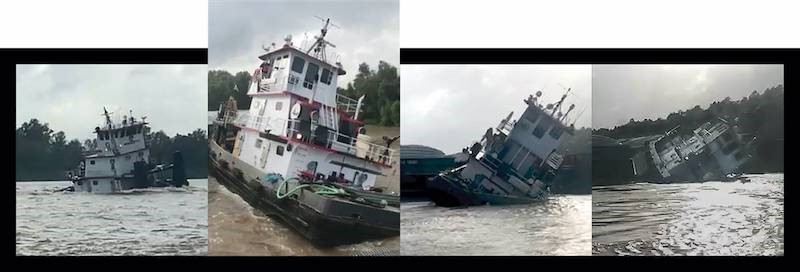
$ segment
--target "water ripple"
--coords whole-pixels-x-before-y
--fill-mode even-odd
[[[763,175],[748,175],[752,182],[747,183],[731,182],[713,182],[686,184],[640,184],[593,187],[592,229],[592,253],[596,255],[783,255],[783,187],[784,181],[783,174],[767,174]]]
[[[190,187],[178,189],[157,188],[132,190],[113,195],[97,195],[85,193],[53,192],[53,190],[69,186],[70,182],[18,182],[16,196],[16,255],[205,255],[207,251],[207,210],[195,208],[207,206],[206,180],[190,180]]]

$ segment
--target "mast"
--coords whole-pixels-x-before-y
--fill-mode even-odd
[[[320,36],[314,36],[315,40],[313,44],[307,50],[306,54],[313,56],[321,60],[326,61],[326,57],[325,50],[326,46],[336,47],[335,45],[325,40],[325,35],[326,37],[328,31],[328,27],[331,26],[339,28],[338,26],[330,22],[330,18],[326,19],[323,19],[319,17],[315,16],[317,18],[323,21],[324,25],[322,29],[320,29]],[[313,50],[314,54],[310,54]]]

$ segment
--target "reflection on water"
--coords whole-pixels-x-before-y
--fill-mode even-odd
[[[210,222],[209,229],[209,255],[244,256],[310,256],[331,255],[338,256],[361,255],[397,255],[401,238],[397,237],[374,241],[368,241],[351,245],[345,245],[329,249],[316,247],[307,240],[277,219],[265,215],[252,207],[237,195],[229,191],[223,186],[219,185],[214,178],[209,177],[209,204],[208,217]]]
[[[463,208],[445,208],[435,206],[426,202],[417,202],[401,203],[401,219],[402,255],[591,255],[591,195],[557,195],[546,202],[527,205],[501,206],[483,206]]]
[[[45,182],[16,182],[16,255],[205,255],[207,251],[207,181],[203,180],[189,180],[191,186],[182,188],[160,188],[136,189],[120,194],[102,194],[59,192],[53,191],[72,185],[67,181]]]
[[[593,187],[592,226],[593,254],[598,255],[783,255],[783,231],[784,220],[783,211],[784,178],[782,173],[761,175],[747,175],[751,182],[713,182],[682,184],[655,184],[643,183],[637,184]]]

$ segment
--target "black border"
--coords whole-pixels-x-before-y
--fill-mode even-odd
[[[340,268],[363,270],[392,269],[398,264],[417,269],[440,268],[451,269],[455,266],[492,269],[541,269],[548,265],[559,270],[580,267],[591,269],[599,264],[615,268],[650,269],[664,265],[687,264],[693,267],[712,265],[735,266],[739,268],[762,268],[783,265],[785,257],[608,257],[592,256],[482,257],[362,257],[358,258],[338,257],[187,257],[27,257],[16,256],[16,247],[9,246],[9,255],[26,264],[65,265],[84,270],[88,264],[105,268],[125,266],[135,267],[172,262],[181,266],[197,266],[215,263],[223,263],[253,265],[257,269],[280,269],[276,267],[256,266],[263,263],[290,262],[289,270],[309,265],[321,267],[336,265]],[[710,64],[753,64],[757,63],[784,64],[784,83],[788,88],[796,85],[799,49],[567,49],[523,49],[519,48],[501,49],[488,49],[406,48],[401,50],[401,64],[640,64],[658,63],[663,64]],[[0,72],[12,97],[15,94],[15,70],[17,64],[207,64],[207,49],[201,48],[177,49],[83,49],[0,49]],[[15,207],[15,196],[10,199],[10,207]],[[6,109],[16,109],[13,104]]]

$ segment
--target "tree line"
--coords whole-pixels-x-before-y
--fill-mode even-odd
[[[25,123],[15,130],[16,149],[15,154],[15,176],[17,181],[30,180],[63,180],[65,171],[76,169],[83,158],[83,152],[97,148],[96,139],[87,139],[82,143],[77,138],[67,141],[67,137],[63,131],[54,132],[48,125],[35,118]],[[150,144],[151,162],[168,164],[172,162],[172,155],[174,151],[181,151],[185,164],[187,177],[194,178],[207,178],[207,155],[208,149],[206,132],[200,128],[186,135],[177,134],[173,137],[169,137],[162,131],[147,134],[147,138]]]
[[[619,139],[661,134],[677,126],[679,131],[687,133],[704,123],[718,118],[722,118],[739,127],[739,132],[747,140],[753,139],[754,150],[753,157],[743,168],[747,172],[758,172],[783,171],[784,129],[784,85],[778,85],[766,89],[760,93],[754,89],[749,95],[737,100],[727,97],[723,100],[714,102],[704,109],[697,105],[690,109],[669,114],[666,118],[659,118],[655,120],[646,119],[639,121],[632,119],[626,124],[615,127],[611,129],[605,128],[595,129],[592,133]]]
[[[400,123],[400,79],[397,67],[380,60],[376,71],[365,63],[359,65],[358,72],[353,81],[348,83],[345,88],[338,87],[339,93],[348,97],[356,99],[365,94],[365,98],[359,116],[368,125],[398,126]],[[247,94],[251,76],[249,72],[242,71],[235,74],[222,70],[213,70],[208,72],[208,111],[217,111],[220,105],[232,96],[237,102],[239,109],[248,109],[251,99]]]

